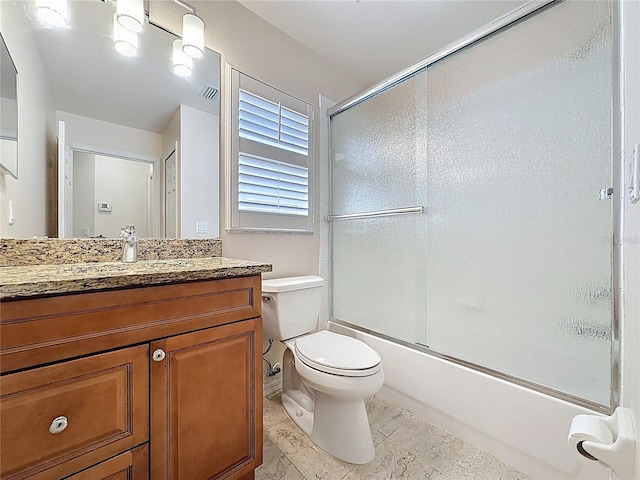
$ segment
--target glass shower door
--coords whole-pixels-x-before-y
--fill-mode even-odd
[[[612,202],[605,193],[612,185],[612,71],[613,59],[611,5],[607,2],[563,2],[501,33],[430,66],[427,71],[427,176],[428,180],[427,289],[427,342],[433,350],[605,405],[609,404],[612,306]]]
[[[426,121],[425,76],[421,75],[406,81],[397,87],[358,105],[334,117],[331,122],[331,159],[332,211],[334,215],[357,214],[424,205],[426,201],[426,172],[421,163],[425,156],[426,138],[423,126]],[[423,343],[425,335],[426,255],[426,215],[418,213],[375,218],[337,219],[332,222],[332,280],[333,317],[369,330],[412,343]]]
[[[610,404],[613,301],[612,297],[613,203],[610,197],[613,180],[614,131],[613,112],[615,62],[612,3],[604,1],[588,2],[567,0],[552,6],[427,66],[404,80],[330,117],[331,149],[332,215],[350,214],[418,205],[426,205],[426,214],[332,221],[332,318],[408,343],[427,345],[431,351],[509,377],[602,405]]]

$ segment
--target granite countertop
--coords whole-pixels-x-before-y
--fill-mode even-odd
[[[157,285],[186,281],[201,280],[252,275],[271,271],[273,267],[269,264],[235,259],[217,256],[218,257],[154,260],[146,260],[133,263],[112,262],[47,264],[5,267],[0,267],[0,299],[4,300],[46,295],[50,295],[116,288]]]

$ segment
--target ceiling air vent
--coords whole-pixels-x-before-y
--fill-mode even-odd
[[[200,96],[205,98],[212,101],[218,92],[218,90],[216,87],[206,84],[203,88],[199,95]]]

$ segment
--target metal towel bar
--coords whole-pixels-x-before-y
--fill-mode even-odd
[[[337,215],[327,215],[325,218],[326,221],[330,221],[344,219],[350,219],[373,218],[379,217],[400,215],[418,213],[426,213],[426,206],[413,206],[411,207],[407,207],[392,209],[358,213]]]

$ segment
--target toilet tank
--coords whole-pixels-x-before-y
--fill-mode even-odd
[[[311,275],[262,280],[263,310],[263,327],[264,337],[276,340],[286,340],[312,331],[317,327],[324,280],[320,277]]]

